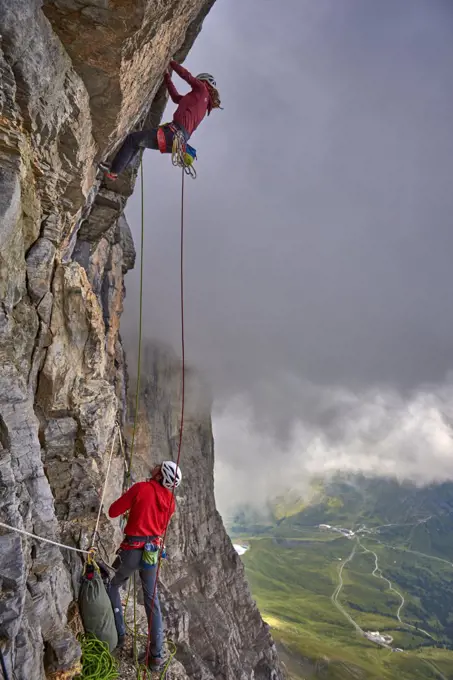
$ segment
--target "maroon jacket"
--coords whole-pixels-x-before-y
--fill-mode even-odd
[[[173,119],[174,121],[185,128],[189,136],[195,131],[207,113],[211,111],[212,106],[209,92],[207,87],[203,81],[198,80],[179,64],[171,60],[170,65],[178,75],[190,85],[192,90],[185,95],[179,94],[168,73],[165,74],[165,81],[171,100],[179,105],[174,114]]]

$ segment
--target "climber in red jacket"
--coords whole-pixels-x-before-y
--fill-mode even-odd
[[[181,133],[186,143],[204,118],[215,108],[220,108],[220,99],[215,80],[211,74],[201,73],[195,77],[175,61],[171,61],[169,69],[164,78],[170,97],[178,106],[174,114],[172,123],[167,124],[158,128],[130,133],[126,138],[110,166],[104,163],[100,163],[100,168],[105,172],[107,177],[114,180],[134,160],[141,147],[159,150],[163,153],[171,153],[176,130]],[[171,69],[174,69],[177,74],[191,86],[191,91],[184,95],[179,94],[171,79]]]
[[[159,668],[163,662],[162,652],[163,638],[162,618],[159,600],[155,588],[159,550],[166,527],[175,509],[175,503],[173,490],[179,486],[182,477],[180,469],[173,461],[165,461],[153,469],[151,478],[146,481],[135,484],[109,507],[109,516],[115,518],[129,511],[128,520],[125,529],[125,539],[121,545],[116,559],[113,565],[116,571],[109,588],[109,596],[112,603],[118,636],[118,647],[123,647],[126,633],[120,594],[120,589],[135,571],[139,570],[143,591],[145,608],[151,633],[149,663],[150,667]],[[155,591],[154,606],[152,600]]]

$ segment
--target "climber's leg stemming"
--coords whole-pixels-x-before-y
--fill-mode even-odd
[[[117,557],[113,565],[116,570],[115,575],[110,584],[109,592],[109,596],[112,604],[118,636],[124,636],[126,631],[120,593],[120,588],[126,583],[128,579],[139,567],[141,560],[142,550],[126,550],[120,549]]]
[[[157,128],[148,130],[135,132],[128,134],[116,155],[111,165],[110,170],[111,173],[117,175],[124,171],[132,162],[142,147],[143,148],[158,149],[157,136]]]

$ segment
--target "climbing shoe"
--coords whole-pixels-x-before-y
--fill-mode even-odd
[[[162,656],[154,656],[150,653],[148,657],[148,668],[155,670],[160,669],[165,662],[166,659]],[[146,657],[147,655],[145,650],[143,653],[139,655],[138,660],[139,664],[146,664]]]
[[[121,656],[125,648],[126,639],[126,635],[119,635],[118,637],[118,641],[117,645],[113,651],[112,652],[112,656],[117,659]]]
[[[161,656],[154,657],[153,655],[150,655],[148,662],[148,667],[152,670],[159,670],[163,665],[165,661]]]
[[[110,171],[110,167],[107,163],[101,162],[98,167],[104,174],[108,179],[113,180],[113,181],[117,179],[118,175],[117,174]]]

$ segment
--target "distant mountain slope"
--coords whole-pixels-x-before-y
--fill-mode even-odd
[[[325,482],[317,480],[308,495],[302,496],[294,489],[276,499],[261,513],[242,507],[230,520],[230,535],[246,537],[250,548],[243,557],[252,592],[280,647],[290,675],[294,680],[355,678],[359,680],[453,680],[453,488],[453,483],[421,488],[391,480],[344,476]],[[372,630],[392,638],[391,644],[381,646],[365,637]]]
[[[352,529],[364,524],[371,528],[381,527],[378,531],[390,542],[395,542],[413,550],[424,552],[453,561],[453,482],[419,488],[411,484],[403,484],[384,478],[370,479],[360,476],[347,477],[343,476],[324,483],[318,480],[314,483],[308,496],[302,496],[292,489],[286,495],[277,497],[260,513],[250,508],[240,508],[230,521],[230,531],[236,535],[242,532],[268,535],[276,532],[280,535],[291,534],[294,528],[336,523],[344,525]]]

